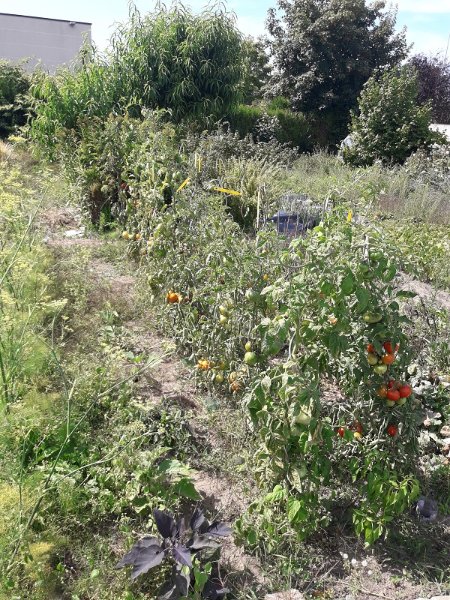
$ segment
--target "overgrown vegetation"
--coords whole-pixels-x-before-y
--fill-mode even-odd
[[[29,108],[29,101],[26,96],[30,86],[30,77],[26,74],[21,65],[16,65],[0,59],[0,139],[5,138],[26,123],[27,115]]]
[[[365,86],[355,127],[354,167],[326,152],[298,155],[310,145],[316,123],[308,116],[291,113],[292,99],[261,100],[265,63],[259,46],[245,51],[258,55],[259,75],[245,89],[259,106],[236,106],[243,87],[241,40],[227,13],[211,11],[197,16],[178,6],[142,17],[133,11],[129,25],[118,30],[107,64],[95,55],[76,73],[41,79],[33,89],[35,114],[29,144],[15,136],[0,147],[0,374],[0,531],[1,597],[40,600],[57,597],[87,600],[162,598],[263,598],[266,592],[295,586],[309,597],[338,597],[343,585],[355,583],[348,571],[348,548],[365,557],[410,555],[402,584],[418,587],[418,576],[428,579],[420,591],[444,590],[448,576],[446,522],[449,511],[449,342],[449,155],[446,146],[430,148],[429,109],[416,106],[417,83],[407,70],[390,71]],[[241,545],[242,561],[237,567],[229,550],[218,556],[219,539],[231,531],[221,520],[232,520],[234,544]],[[428,495],[439,515],[426,531],[417,498]],[[205,47],[212,53],[212,73],[202,72],[200,85],[189,65],[205,65]],[[264,577],[244,579],[248,564],[256,558]],[[132,580],[113,567],[132,566]],[[394,41],[393,53],[402,51],[402,35]],[[38,150],[55,162],[30,157]],[[381,5],[368,16],[380,19]],[[213,127],[209,116],[223,120]]]

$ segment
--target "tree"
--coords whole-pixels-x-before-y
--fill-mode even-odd
[[[414,152],[420,148],[428,148],[435,142],[442,141],[440,134],[430,131],[431,115],[431,108],[429,104],[422,105],[418,104],[418,78],[416,72],[410,67],[396,68],[374,74],[365,85],[359,100],[359,114],[352,112],[352,145],[344,150],[345,161],[358,166],[369,165],[378,160],[388,163],[402,163]]]
[[[142,108],[155,109],[167,109],[175,122],[194,120],[203,123],[209,119],[216,120],[226,115],[240,100],[243,71],[242,38],[231,15],[223,10],[211,8],[195,15],[178,3],[169,9],[158,3],[155,11],[144,16],[132,7],[129,24],[118,27],[109,49],[103,57],[91,47],[85,48],[81,66],[75,73],[67,69],[59,72],[53,77],[42,76],[35,78],[32,93],[37,117],[33,122],[32,133],[37,140],[51,149],[59,130],[77,130],[80,119],[95,117],[105,119],[111,113],[125,113],[139,117]]]
[[[418,74],[419,88],[418,98],[420,103],[425,103],[430,101],[432,105],[432,117],[434,122],[444,124],[450,124],[450,63],[438,56],[428,56],[419,54],[412,57],[408,63],[415,68]]]
[[[289,97],[295,110],[327,117],[332,113],[337,118],[340,131],[335,133],[342,135],[348,120],[349,111],[356,106],[358,96],[364,84],[376,68],[396,65],[407,56],[405,30],[395,34],[396,13],[393,9],[385,11],[385,0],[366,5],[365,0],[278,0],[278,6],[283,15],[278,15],[274,8],[269,11],[267,25],[271,37],[270,46],[276,72],[273,83],[274,94]]]
[[[262,91],[269,78],[271,71],[269,63],[269,57],[266,52],[264,42],[260,39],[255,40],[249,36],[243,42],[243,55],[244,65],[243,69],[242,92],[243,97],[242,100],[245,104],[250,104],[256,100],[260,100],[262,95]]]

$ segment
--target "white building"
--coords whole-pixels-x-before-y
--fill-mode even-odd
[[[90,43],[91,37],[91,23],[61,20],[4,13],[0,13],[0,59],[5,59],[13,62],[17,62],[23,59],[30,59],[26,67],[31,70],[39,63],[43,69],[53,73],[60,65],[68,65],[74,60],[83,44],[85,37]]]

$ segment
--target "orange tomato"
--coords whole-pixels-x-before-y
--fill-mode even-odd
[[[383,364],[390,365],[396,360],[395,354],[391,353],[383,356],[381,360],[382,360]]]
[[[385,385],[381,385],[377,392],[377,395],[382,398],[386,398],[388,390],[387,386]]]
[[[199,359],[197,366],[199,370],[207,371],[208,370],[212,367],[212,363],[208,360],[204,359],[200,360]]]
[[[366,350],[367,348],[367,353],[373,354],[377,353],[376,352],[375,348],[373,344],[368,344]]]
[[[181,300],[181,295],[172,291],[169,291],[166,297],[168,303],[170,304],[179,303]]]

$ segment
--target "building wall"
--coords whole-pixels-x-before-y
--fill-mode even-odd
[[[26,68],[32,70],[39,62],[46,71],[53,72],[61,65],[71,63],[74,59],[82,46],[85,35],[90,42],[91,36],[91,25],[87,23],[81,23],[0,13],[0,59],[5,59],[16,62],[26,58],[30,59]]]

